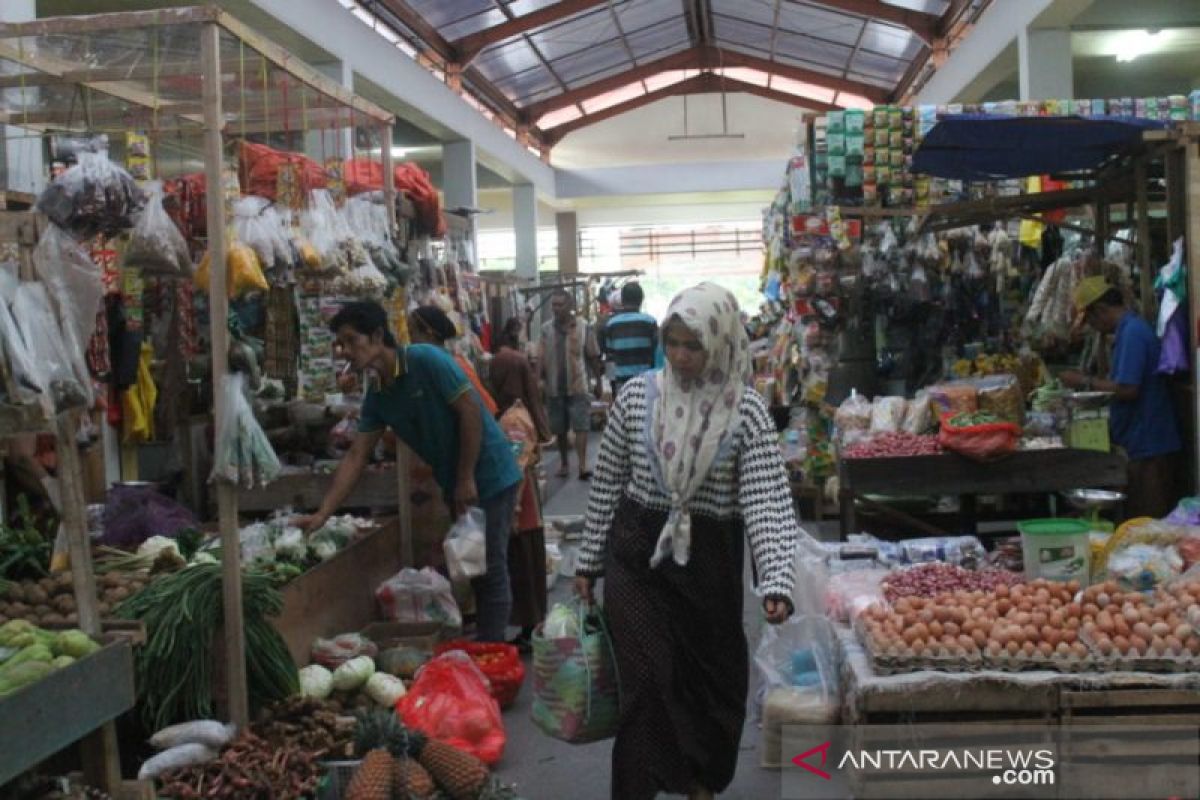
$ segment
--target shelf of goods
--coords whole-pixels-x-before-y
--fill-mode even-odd
[[[1193,734],[1200,721],[1200,674],[1193,672],[1162,674],[1138,672],[1077,672],[1033,671],[1016,673],[997,671],[959,672],[922,671],[886,676],[874,672],[869,655],[847,625],[837,630],[844,657],[843,675],[845,690],[842,722],[853,730],[854,746],[897,746],[896,726],[902,726],[911,747],[917,748],[953,737],[953,748],[995,747],[1007,733],[1019,729],[1056,745],[1060,785],[1066,777],[1108,787],[1103,796],[1135,796],[1134,785],[1144,778],[1131,771],[1139,755],[1172,756],[1194,765],[1198,753]],[[932,778],[929,772],[886,772],[886,786],[879,782],[884,773],[852,771],[850,783],[874,797],[965,796],[978,793],[981,777],[966,771],[948,770]],[[1193,741],[1187,746],[1179,740],[1180,726],[1190,726]],[[1185,785],[1195,779],[1182,767],[1176,776]],[[1179,791],[1175,796],[1195,796],[1195,791]],[[1090,733],[1079,730],[1084,725],[1093,726]]]
[[[0,751],[0,786],[74,742],[82,740],[135,706],[135,697],[132,648],[127,639],[111,638],[109,644],[75,663],[57,670],[0,701],[0,737],[6,744]]]
[[[875,493],[896,495],[913,494],[934,494],[957,495],[967,498],[988,494],[1049,493],[1086,486],[1119,488],[1127,483],[1126,461],[1121,455],[1067,448],[1021,451],[994,462],[979,463],[955,454],[885,458],[839,459],[842,536],[856,530],[854,502],[859,495]],[[971,516],[967,502],[964,506],[964,516]],[[968,526],[973,526],[974,519],[966,519]]]
[[[402,568],[401,548],[402,528],[397,518],[379,520],[379,527],[338,552],[332,557],[290,581],[282,590],[284,604],[282,613],[274,622],[296,663],[305,665],[310,659],[310,648],[315,639],[361,629],[377,618],[375,588]]]

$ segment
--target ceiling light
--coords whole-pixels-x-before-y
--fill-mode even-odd
[[[1114,42],[1115,55],[1118,62],[1130,62],[1142,55],[1153,52],[1161,46],[1165,38],[1161,30],[1132,30],[1122,32],[1115,37]]]

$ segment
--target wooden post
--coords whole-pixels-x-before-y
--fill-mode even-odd
[[[209,293],[214,416],[217,431],[227,411],[223,397],[223,385],[228,373],[228,308],[226,259],[223,132],[224,124],[221,99],[220,45],[221,28],[215,24],[205,24],[201,30],[204,124],[204,153],[206,180],[208,188],[207,224],[210,265]],[[219,530],[222,548],[224,629],[229,720],[242,729],[249,723],[248,687],[243,617],[242,582],[236,487],[218,481],[216,485]]]
[[[1194,368],[1200,357],[1200,344],[1197,340],[1197,322],[1200,318],[1200,139],[1189,136],[1183,139],[1184,159],[1184,186],[1186,190],[1183,207],[1184,213],[1183,221],[1175,224],[1183,224],[1186,246],[1185,261],[1188,265],[1188,300],[1190,308],[1191,331],[1189,335],[1193,367],[1192,372],[1192,401],[1190,405],[1193,416],[1193,427],[1196,439],[1191,443],[1193,458],[1200,450],[1200,423],[1196,421],[1197,407],[1195,398],[1200,397],[1200,370]],[[1200,488],[1200,481],[1194,473],[1195,488]]]
[[[1148,320],[1154,320],[1156,313],[1156,305],[1153,286],[1154,278],[1151,262],[1151,247],[1149,227],[1147,176],[1147,162],[1145,157],[1139,157],[1135,163],[1134,176],[1136,187],[1136,221],[1129,220],[1130,225],[1136,223],[1136,259],[1140,272],[1141,309],[1144,317]]]

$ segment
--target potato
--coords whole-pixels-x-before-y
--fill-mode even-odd
[[[26,593],[26,599],[28,603],[35,606],[48,604],[50,600],[50,593],[39,584],[28,589]]]
[[[113,589],[106,593],[106,596],[111,596],[114,602],[119,602],[128,598],[132,593],[127,587],[122,586]]]
[[[27,619],[33,609],[28,605],[22,602],[17,602],[15,603],[10,603],[8,612],[11,618],[16,619]]]
[[[102,616],[109,614],[112,609],[112,607],[109,603],[102,600],[97,605],[97,609],[98,613]]]
[[[41,624],[45,626],[67,624],[64,615],[55,612],[46,615],[41,618]]]
[[[56,581],[56,586],[54,594],[58,595],[73,594],[74,591],[72,573],[68,572],[58,574],[55,579]]]
[[[69,594],[63,594],[54,598],[52,604],[59,613],[66,614],[76,610],[76,602],[74,596]]]
[[[73,612],[64,616],[64,620],[66,624],[73,625],[78,625],[78,617],[77,613]]]
[[[37,617],[42,618],[54,612],[53,608],[46,604],[40,604],[33,607],[33,613],[37,615]]]
[[[48,595],[52,593],[56,584],[55,579],[51,577],[46,577],[37,581],[37,585]]]
[[[24,585],[20,583],[12,583],[7,590],[7,596],[10,601],[17,602],[24,602],[26,595],[26,589]]]

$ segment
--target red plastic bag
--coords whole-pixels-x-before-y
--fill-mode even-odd
[[[942,447],[971,459],[982,462],[993,461],[1013,453],[1017,450],[1022,430],[1015,424],[1007,422],[986,423],[972,426],[957,427],[949,425],[949,419],[954,414],[944,414],[942,420],[938,440]]]
[[[513,645],[504,643],[455,640],[436,645],[434,652],[438,655],[455,650],[463,651],[469,655],[480,670],[489,681],[492,695],[503,709],[511,706],[519,692],[525,676],[525,668],[517,648]]]
[[[455,650],[439,656],[422,667],[408,693],[396,703],[396,709],[406,726],[417,729],[434,739],[474,755],[490,766],[497,763],[503,755],[506,739],[499,706],[491,695],[488,680],[465,652]]]

